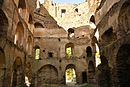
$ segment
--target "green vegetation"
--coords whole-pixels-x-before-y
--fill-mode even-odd
[[[87,84],[85,84],[79,87],[97,87],[95,85],[86,83]]]

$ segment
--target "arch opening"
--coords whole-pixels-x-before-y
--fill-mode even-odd
[[[26,11],[26,1],[24,0],[19,0],[18,7],[18,11],[21,17],[24,18],[27,16],[24,14],[28,13]]]
[[[69,43],[67,44],[66,44],[65,48],[66,56],[67,58],[71,58],[73,54],[74,44],[73,43]]]
[[[38,70],[38,87],[41,86],[39,87],[43,87],[45,83],[46,84],[57,84],[58,82],[58,71],[56,67],[52,65],[48,64],[49,65],[45,65]]]
[[[118,16],[119,26],[120,32],[123,33],[123,32],[127,33],[129,30],[130,32],[130,24],[129,26],[130,22],[130,7],[129,9],[130,5],[130,1],[128,0],[126,0],[126,1],[122,6],[120,10],[119,17]],[[121,31],[122,31],[122,32],[121,32]]]
[[[67,66],[65,72],[65,78],[66,84],[71,83],[77,83],[76,80],[76,72],[75,65],[71,64],[70,64],[68,65]]]
[[[89,45],[86,49],[87,56],[88,58],[92,57],[92,49]]]
[[[40,59],[40,47],[39,46],[35,46],[35,59],[38,60]]]
[[[14,62],[13,67],[13,74],[12,87],[19,87],[23,86],[24,82],[24,76],[23,78],[24,75],[22,67],[22,61],[20,57],[17,57]]]
[[[16,32],[15,33],[14,44],[17,44],[21,46],[23,45],[24,35],[24,28],[22,23],[20,21],[17,25]]]
[[[130,73],[129,75],[130,71],[130,44],[125,44],[121,46],[118,51],[117,56],[117,60],[116,58],[117,64],[117,73],[118,83],[119,87],[129,87],[130,85]]]
[[[106,31],[104,33],[101,37],[105,45],[106,44],[110,43],[115,40],[116,40],[116,35],[113,31],[113,28],[112,27],[110,28]]]
[[[74,29],[73,28],[69,28],[68,31],[68,37],[69,39],[73,39],[74,37]]]
[[[44,28],[44,26],[40,23],[37,22],[34,24],[35,28]]]

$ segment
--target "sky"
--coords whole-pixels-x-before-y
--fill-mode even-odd
[[[84,2],[86,0],[52,0],[53,2],[58,3],[69,3],[76,4]],[[45,1],[43,0],[38,0],[42,3]]]

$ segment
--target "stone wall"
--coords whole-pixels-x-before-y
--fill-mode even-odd
[[[129,16],[128,12],[129,4],[130,2],[127,0],[121,0],[119,1],[115,0],[113,1],[105,1],[103,6],[97,11],[95,16],[97,27],[97,28],[99,31],[100,38],[99,42],[100,50],[102,55],[106,56],[107,60],[108,60],[108,64],[110,68],[111,72],[111,86],[114,87],[126,87],[130,86],[129,81],[129,75],[126,73],[129,73],[129,65],[128,61],[129,59],[129,26],[126,24],[130,22],[126,21],[129,20]],[[120,51],[123,50],[127,53],[124,54],[125,53]],[[127,47],[127,52],[125,51],[126,49],[125,47]],[[125,57],[124,59],[122,58]]]

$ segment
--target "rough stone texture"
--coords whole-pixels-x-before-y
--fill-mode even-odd
[[[43,5],[44,5],[47,10],[52,17],[56,20],[59,26],[61,26],[66,30],[70,29],[68,28],[72,28],[75,27],[76,28],[81,26],[90,25],[89,22],[89,18],[90,20],[91,15],[94,15],[95,9],[97,5],[96,2],[98,1],[94,0],[91,0],[87,2],[85,2],[78,4],[64,4],[56,3],[52,1],[48,0],[46,0]]]
[[[130,87],[130,58],[130,10],[130,0],[90,0],[86,2],[79,4],[56,4],[49,2],[51,1],[46,0],[44,4],[39,6],[41,7],[36,9],[36,0],[1,0],[0,3],[0,87],[25,87],[25,76],[27,77],[33,87],[42,87],[46,84],[65,84],[65,73],[66,69],[71,68],[75,69],[76,73],[76,83],[84,83],[84,77],[83,73],[87,73],[86,78],[88,83],[94,83],[98,82],[99,86],[100,87],[107,83],[106,87]],[[95,44],[99,44],[98,45],[100,49],[100,54],[105,56],[109,62],[107,64],[103,64],[103,60],[97,68],[95,68],[95,64],[96,60],[95,57],[96,49]],[[66,53],[66,48],[71,46],[72,50],[72,54],[69,59]],[[36,52],[36,48],[40,48],[40,59],[38,60],[35,59]],[[99,40],[94,35],[97,29],[99,32]],[[96,29],[91,27],[96,23]],[[61,8],[63,13],[61,18]],[[107,77],[111,77],[109,81]],[[95,81],[96,79],[97,76],[97,81]],[[59,10],[55,10],[59,8]],[[108,76],[105,75],[108,74]]]
[[[108,60],[108,64],[111,69],[111,78],[112,84],[111,82],[112,87],[128,87],[130,86],[129,82],[130,77],[128,73],[130,73],[129,64],[129,47],[129,35],[130,37],[129,30],[129,25],[126,23],[129,23],[129,8],[130,4],[129,0],[114,0],[110,1],[106,0],[104,3],[96,13],[95,18],[97,26],[98,31],[99,29],[99,34],[100,38],[98,42],[100,47],[101,54],[106,56],[106,57]]]
[[[31,7],[28,7],[27,2],[30,0],[26,0],[26,8],[24,10],[26,11],[25,15],[26,13],[25,17],[21,17],[18,8],[18,0],[17,1],[11,0],[2,0],[3,2],[2,6],[0,8],[0,23],[1,27],[0,34],[0,55],[3,55],[1,56],[0,57],[0,61],[5,61],[0,64],[0,71],[2,71],[2,73],[0,75],[0,86],[3,87],[16,87],[16,85],[19,86],[19,87],[24,85],[24,77],[26,74],[23,72],[27,72],[22,68],[25,68],[26,61],[30,61],[31,56],[28,56],[31,54],[27,53],[30,51],[27,48],[28,41],[28,37],[29,35],[32,39],[33,41],[33,33],[34,32],[30,31],[34,29],[27,27],[32,24],[29,24],[28,21],[28,16],[32,11]],[[18,23],[19,21],[22,24],[24,32],[22,42],[23,40],[23,44],[14,44],[15,34],[16,34],[16,30]],[[29,80],[30,79],[31,81],[31,74],[28,74]],[[31,46],[33,46],[33,43],[31,43],[30,46],[32,48]],[[22,67],[20,68],[14,68],[16,67]],[[33,51],[29,52],[32,53],[32,52]],[[21,62],[21,63],[19,62],[20,60]],[[30,71],[29,73],[31,73]]]

